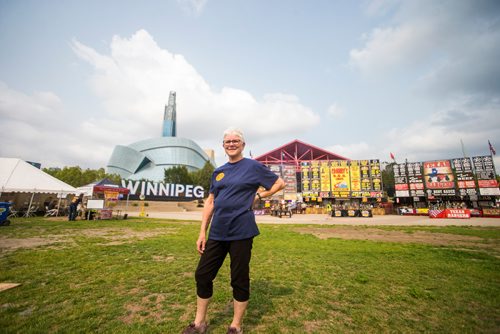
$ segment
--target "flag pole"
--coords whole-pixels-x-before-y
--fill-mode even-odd
[[[467,156],[465,150],[464,144],[462,139],[460,139],[461,147],[464,159],[465,158],[467,158]]]
[[[490,154],[490,156],[493,157],[493,155],[496,155],[496,151],[492,145],[489,139],[488,142]]]

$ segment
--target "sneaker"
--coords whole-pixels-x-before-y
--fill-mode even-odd
[[[196,326],[194,322],[192,322],[186,327],[182,333],[183,334],[205,334],[207,331],[208,324],[206,323],[202,323],[201,325],[197,326]]]
[[[228,334],[243,334],[243,329],[239,329],[239,330],[233,327],[229,327],[227,333]]]

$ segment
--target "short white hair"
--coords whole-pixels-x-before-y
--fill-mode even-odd
[[[223,138],[230,135],[234,135],[238,137],[243,141],[241,142],[245,142],[244,136],[242,131],[239,129],[234,127],[230,127],[224,131]]]

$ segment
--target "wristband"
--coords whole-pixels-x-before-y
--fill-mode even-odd
[[[262,198],[259,192],[256,193],[256,194],[260,201],[261,199],[262,201]]]

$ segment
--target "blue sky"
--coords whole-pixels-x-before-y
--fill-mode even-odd
[[[468,156],[489,154],[488,139],[500,151],[500,2],[483,0],[263,1],[217,0],[109,1],[0,0],[0,140],[0,155],[41,162],[44,167],[57,166],[105,167],[114,147],[161,135],[163,109],[172,90],[177,92],[178,136],[194,139],[201,147],[215,149],[217,163],[224,163],[220,134],[229,126],[240,127],[246,135],[247,151],[256,156],[296,139],[318,146],[352,159],[388,159],[392,151],[398,161],[421,161],[462,157],[462,141]]]

